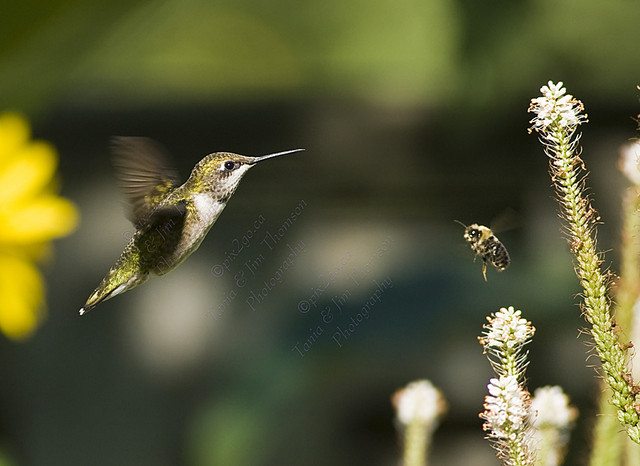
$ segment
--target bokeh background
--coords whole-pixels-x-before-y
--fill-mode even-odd
[[[16,110],[29,117],[35,138],[49,141],[59,150],[61,193],[77,204],[82,219],[75,233],[55,243],[55,255],[41,267],[47,283],[47,319],[32,337],[21,343],[0,336],[0,452],[7,465],[309,465],[398,464],[399,448],[390,396],[413,379],[428,378],[442,390],[450,408],[435,436],[432,458],[434,465],[497,464],[478,417],[491,371],[477,340],[486,316],[503,306],[516,305],[538,330],[530,349],[529,387],[561,384],[582,413],[572,437],[569,464],[581,463],[586,454],[598,385],[577,304],[578,287],[560,227],[544,155],[536,137],[528,134],[528,103],[548,80],[561,81],[586,105],[590,119],[582,138],[592,196],[602,218],[598,237],[608,265],[617,270],[620,197],[626,183],[616,169],[619,146],[636,135],[640,71],[637,38],[640,10],[633,0],[594,1],[314,0],[308,1],[206,0],[36,0],[3,3],[0,23],[0,110]],[[221,150],[254,155],[301,147],[307,151],[267,162],[250,171],[198,252],[172,273],[105,303],[81,319],[76,313],[120,253],[132,231],[109,161],[109,140],[114,135],[152,136],[168,149],[184,179],[201,156]],[[495,225],[512,256],[512,266],[502,274],[490,269],[486,283],[454,220]],[[351,335],[338,337],[385,279],[390,284]],[[252,309],[250,293],[259,294],[290,254],[289,246],[299,251],[291,267]],[[278,243],[268,245],[264,237],[280,230]]]

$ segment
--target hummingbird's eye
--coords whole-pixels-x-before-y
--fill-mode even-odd
[[[233,170],[235,167],[235,163],[232,161],[227,161],[226,163],[225,161],[224,168],[227,170]]]

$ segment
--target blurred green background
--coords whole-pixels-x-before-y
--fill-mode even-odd
[[[577,303],[578,285],[560,228],[542,147],[528,133],[528,102],[548,80],[561,81],[585,103],[590,119],[582,138],[594,201],[604,223],[599,230],[600,249],[610,250],[605,263],[616,271],[620,196],[625,184],[615,168],[619,145],[635,136],[640,62],[636,44],[640,10],[634,0],[583,1],[311,0],[64,1],[3,2],[0,22],[0,110],[17,110],[30,118],[35,138],[51,141],[59,151],[62,194],[78,203],[82,224],[74,234],[57,242],[54,260],[46,266],[49,317],[32,339],[20,344],[0,338],[0,449],[10,465],[178,465],[397,464],[400,444],[393,425],[392,392],[413,380],[426,377],[442,390],[450,408],[437,433],[432,455],[434,465],[497,464],[478,417],[491,370],[476,339],[488,314],[510,304],[521,309],[538,330],[530,349],[529,388],[560,383],[581,410],[568,465],[585,458],[597,386]],[[254,155],[301,147],[307,151],[262,164],[247,176],[197,253],[172,273],[107,302],[81,319],[76,313],[123,249],[131,230],[109,160],[109,139],[117,134],[157,138],[172,154],[184,179],[201,156],[218,150]],[[511,252],[513,264],[505,273],[489,269],[486,283],[455,222],[490,224],[507,212],[514,222],[498,234]],[[385,278],[393,283],[347,339],[334,341]],[[272,278],[295,245],[304,250],[254,311],[246,302]],[[262,242],[267,232],[277,232],[299,205],[300,213],[272,249]],[[221,274],[219,268],[234,250],[239,253]],[[315,306],[305,307],[314,292],[320,295]],[[339,312],[337,297],[347,296]],[[246,263],[257,264],[254,277]],[[307,342],[308,353],[295,351]]]

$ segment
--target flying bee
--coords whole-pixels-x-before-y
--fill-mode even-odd
[[[491,263],[497,270],[501,271],[507,268],[510,263],[510,256],[504,244],[498,239],[490,228],[478,224],[474,224],[467,226],[457,220],[455,221],[465,228],[464,237],[469,244],[476,255],[482,257],[483,263],[482,271],[485,281],[487,280],[486,273],[487,263]]]

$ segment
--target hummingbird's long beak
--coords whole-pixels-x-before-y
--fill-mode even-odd
[[[295,150],[290,150],[271,154],[257,157],[254,157],[253,164],[257,163],[267,159],[284,155],[297,152],[303,151],[306,149],[293,149]]]

